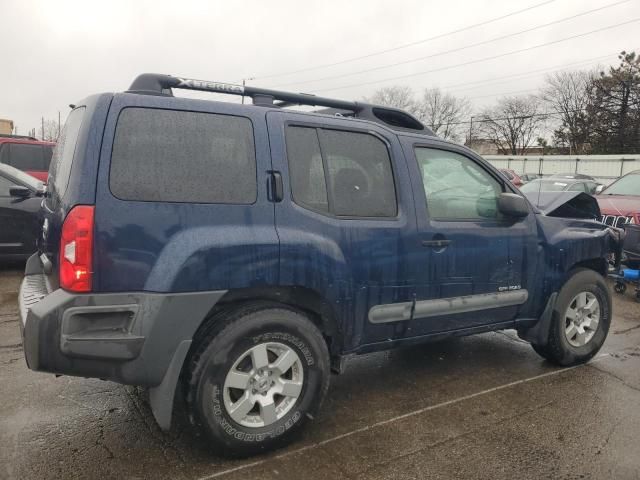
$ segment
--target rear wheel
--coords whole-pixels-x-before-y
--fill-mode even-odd
[[[546,345],[533,345],[534,350],[543,357],[557,364],[565,366],[587,362],[597,353],[604,343],[609,330],[611,315],[611,297],[606,283],[603,277],[594,271],[586,269],[577,269],[560,291],[554,308]]]
[[[233,313],[218,326],[213,325],[200,341],[190,361],[187,388],[187,398],[192,420],[209,438],[215,450],[229,456],[245,456],[273,449],[288,443],[307,420],[315,415],[328,388],[329,376],[329,356],[324,338],[312,322],[303,314],[285,307],[263,305],[243,308]]]

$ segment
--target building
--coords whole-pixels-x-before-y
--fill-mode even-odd
[[[14,122],[12,120],[4,119],[0,119],[0,134],[7,135],[9,135],[13,133],[14,126]]]

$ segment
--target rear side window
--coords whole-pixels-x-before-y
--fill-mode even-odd
[[[287,128],[286,139],[293,200],[302,206],[340,216],[369,217],[392,217],[397,215],[397,206],[391,162],[387,148],[383,141],[371,134],[292,126]]]
[[[54,150],[49,171],[49,183],[53,185],[55,190],[61,198],[64,194],[67,187],[71,171],[77,141],[85,109],[84,107],[74,109],[69,115]]]
[[[257,196],[256,163],[252,124],[248,118],[215,114],[143,108],[126,108],[120,114],[117,125],[112,154],[110,176],[110,189],[116,197],[126,200],[201,203],[225,203],[246,204],[255,203]]]

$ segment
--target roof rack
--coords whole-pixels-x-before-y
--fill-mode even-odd
[[[172,96],[172,89],[176,88],[251,97],[254,105],[282,108],[301,105],[328,107],[317,112],[322,113],[364,119],[383,124],[393,129],[411,132],[417,132],[433,136],[433,132],[414,117],[405,111],[390,107],[373,105],[364,103],[316,96],[312,94],[296,93],[211,81],[191,79],[161,74],[146,73],[138,76],[126,92],[130,93]]]
[[[35,137],[31,136],[17,135],[9,134],[0,134],[0,137],[5,138],[11,138],[27,140],[32,140],[37,141],[37,139]]]

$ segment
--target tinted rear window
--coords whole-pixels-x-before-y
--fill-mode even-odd
[[[70,175],[77,141],[85,109],[84,106],[73,110],[69,115],[54,150],[49,171],[49,183],[53,185],[55,190],[61,198],[64,194],[67,187]]]
[[[110,177],[110,187],[113,194],[120,199],[129,200],[202,203],[225,203],[248,204],[255,202],[257,197],[256,165],[252,123],[248,118],[215,114],[142,108],[127,108],[121,112],[117,125],[112,154]]]
[[[8,159],[7,164],[24,171],[45,171],[45,161],[43,155],[43,148],[39,145],[14,143],[9,144]]]

